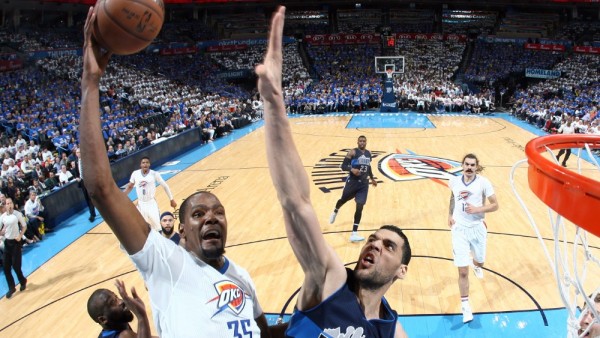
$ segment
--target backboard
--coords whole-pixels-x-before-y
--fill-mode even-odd
[[[404,73],[404,56],[375,56],[375,72],[378,74],[385,74],[387,69],[393,69],[394,74],[400,73]]]

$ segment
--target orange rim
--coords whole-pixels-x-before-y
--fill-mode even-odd
[[[564,135],[552,135],[535,138],[527,143],[525,150],[529,162],[528,177],[529,187],[545,204],[562,216],[600,238],[600,221],[598,217],[598,211],[600,211],[600,182],[584,176],[561,166],[542,156],[548,149],[584,148],[586,143],[592,148],[600,149],[600,135],[572,134]]]

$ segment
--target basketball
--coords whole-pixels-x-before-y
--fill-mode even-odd
[[[96,19],[93,31],[94,38],[103,48],[119,55],[129,55],[140,51],[147,47],[156,37],[160,32],[164,19],[164,5],[162,0],[98,0],[95,7],[96,15]]]

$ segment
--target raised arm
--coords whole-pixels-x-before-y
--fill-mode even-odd
[[[259,77],[258,84],[259,91],[264,101],[266,148],[271,177],[283,210],[286,230],[290,244],[305,274],[305,280],[297,303],[298,309],[307,309],[318,304],[342,285],[346,279],[346,272],[339,258],[323,237],[317,216],[310,200],[309,183],[306,172],[292,138],[290,125],[286,115],[281,84],[282,78],[282,36],[285,8],[281,6],[273,15],[267,52],[263,64],[256,66],[256,72]]]
[[[135,253],[142,249],[149,232],[149,227],[126,195],[122,193],[113,180],[101,130],[101,126],[99,102],[99,85],[100,79],[107,66],[111,53],[101,52],[100,48],[92,37],[92,29],[96,19],[94,11],[90,7],[84,28],[83,65],[83,71],[81,83],[82,97],[79,131],[81,135],[82,170],[88,192],[98,210],[129,254]]]

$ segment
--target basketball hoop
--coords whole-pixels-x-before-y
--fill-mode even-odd
[[[586,277],[590,271],[600,270],[600,261],[588,244],[588,240],[592,240],[593,236],[588,237],[588,232],[600,238],[600,182],[584,175],[582,168],[582,155],[586,154],[595,168],[600,171],[600,167],[593,154],[591,149],[600,149],[600,135],[568,134],[570,135],[550,135],[533,139],[526,145],[525,152],[528,159],[519,161],[512,167],[510,178],[512,188],[543,248],[545,255],[553,269],[562,300],[568,312],[567,327],[568,337],[580,337],[578,333],[580,320],[590,310],[594,315],[593,323],[599,323],[599,317],[593,299],[600,290],[599,274],[593,274],[585,286]],[[536,223],[527,206],[517,192],[514,178],[515,170],[527,161],[529,165],[528,172],[528,182],[530,188],[538,198],[548,206],[548,213],[553,234],[554,250],[554,259],[550,256],[544,240]],[[551,150],[577,148],[577,172],[560,166]],[[565,227],[563,218],[574,223],[575,233],[568,239],[568,231],[571,227]],[[577,304],[586,306],[586,310],[578,314]],[[581,332],[581,338],[586,334],[588,330]],[[582,149],[586,149],[586,153],[582,153]],[[546,152],[550,156],[543,156]]]

